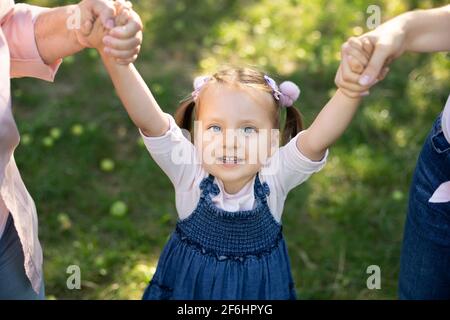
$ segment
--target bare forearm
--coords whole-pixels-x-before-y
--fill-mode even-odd
[[[118,65],[113,59],[102,53],[102,59],[107,69],[119,96],[124,106],[130,117],[137,127],[141,129],[146,136],[161,136],[169,129],[169,123],[167,117],[157,103],[148,87],[133,64],[125,65]]]
[[[69,28],[68,22],[75,11],[76,5],[71,5],[62,7],[49,9],[39,15],[35,23],[35,37],[38,49],[41,57],[45,63],[50,64],[58,59],[75,54],[84,48],[78,41],[74,29]]]
[[[450,5],[448,5],[443,7],[426,10],[419,10],[406,13],[400,17],[404,20],[404,28],[406,36],[406,50],[413,52],[425,52],[450,51],[450,38],[449,34],[450,26]]]
[[[299,138],[297,141],[297,146],[300,151],[311,160],[317,161],[322,159],[327,149],[342,135],[349,125],[357,110],[361,100],[361,98],[351,98],[344,94],[338,89],[334,96],[330,100],[321,111],[312,124]]]

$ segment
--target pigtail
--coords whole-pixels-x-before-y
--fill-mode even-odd
[[[286,144],[300,132],[303,128],[303,122],[301,113],[293,106],[286,108],[286,115],[285,124],[283,129],[282,140],[282,145]]]
[[[193,114],[195,107],[195,103],[194,98],[190,97],[187,99],[183,100],[177,109],[174,116],[176,123],[180,128],[185,129],[191,132],[193,116]]]

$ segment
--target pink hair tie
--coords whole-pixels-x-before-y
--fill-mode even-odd
[[[282,107],[291,107],[298,98],[300,94],[300,90],[298,86],[294,83],[290,81],[286,81],[282,83],[279,88],[276,83],[273,79],[266,75],[264,77],[267,83],[272,89],[272,93],[275,99],[279,101]]]
[[[193,84],[194,90],[191,94],[195,101],[198,97],[199,93],[202,88],[211,78],[211,77],[206,75],[202,75],[195,78]]]

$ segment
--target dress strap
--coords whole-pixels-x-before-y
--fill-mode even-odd
[[[203,178],[202,182],[200,184],[200,188],[202,191],[202,196],[206,196],[211,193],[214,196],[218,195],[220,192],[220,190],[218,186],[214,182],[214,176],[211,174],[209,174],[208,177]]]
[[[254,188],[254,192],[255,196],[263,201],[265,201],[267,196],[270,194],[270,189],[267,183],[266,182],[262,183],[261,182],[259,178],[259,172],[257,172],[255,179]]]

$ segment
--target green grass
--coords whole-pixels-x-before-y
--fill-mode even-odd
[[[13,80],[13,110],[23,139],[15,154],[23,178],[37,204],[41,239],[44,255],[47,297],[59,299],[138,299],[152,275],[159,255],[176,221],[174,193],[170,182],[149,156],[114,92],[110,81],[95,51],[87,50],[63,62],[54,84],[31,79]],[[298,294],[302,299],[396,299],[401,240],[409,186],[418,152],[433,121],[441,110],[447,96],[450,77],[450,62],[447,54],[419,55],[409,54],[395,62],[387,79],[372,90],[350,128],[331,150],[328,165],[318,174],[289,194],[282,218]],[[291,79],[300,85],[302,93],[298,106],[304,115],[306,124],[311,122],[333,93],[340,46],[347,37],[364,31],[368,1],[214,1],[199,1],[133,1],[145,24],[145,33],[141,56],[136,64],[164,110],[173,113],[179,100],[191,91],[191,81],[195,75],[212,71],[226,64],[253,65],[266,70],[277,79]],[[409,9],[436,6],[444,1],[376,1],[381,6],[383,20]],[[371,264],[380,265],[382,277],[382,290],[368,290],[366,268]],[[79,265],[81,269],[82,290],[67,290],[68,265]],[[110,208],[117,201],[123,201],[128,208],[124,215],[111,215]],[[30,0],[32,4],[55,6],[70,1]],[[108,172],[101,169],[103,159],[113,160],[114,168]]]

